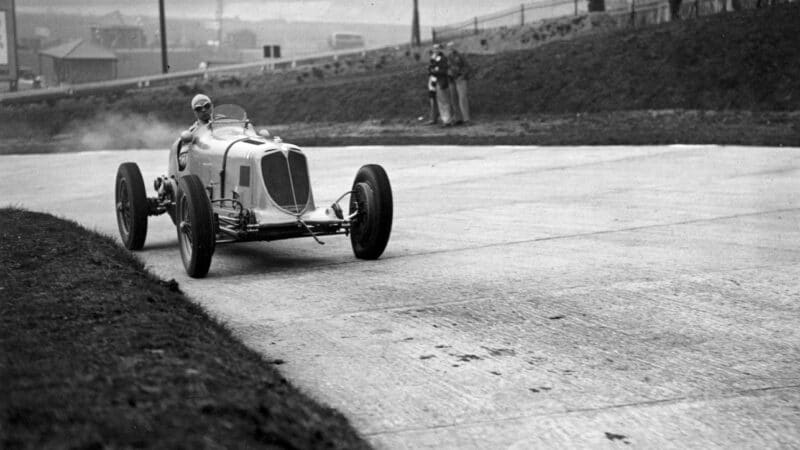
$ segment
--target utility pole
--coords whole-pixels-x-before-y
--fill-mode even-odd
[[[420,30],[419,19],[418,4],[418,0],[413,0],[413,8],[412,29],[411,44],[413,47],[417,47],[421,45]]]
[[[166,28],[165,19],[164,4],[164,0],[159,0],[160,33],[161,48],[162,62],[162,73],[167,74],[169,69],[167,55],[167,43]]]
[[[17,36],[16,31],[16,17],[15,4],[14,0],[0,0],[0,81],[8,81],[10,91],[16,91],[18,84]]]

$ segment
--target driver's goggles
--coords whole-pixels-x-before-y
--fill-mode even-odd
[[[194,111],[199,112],[210,110],[211,106],[209,103],[206,103],[206,104],[194,107]]]

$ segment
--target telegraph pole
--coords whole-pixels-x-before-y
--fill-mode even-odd
[[[418,0],[413,0],[413,10],[412,29],[411,44],[413,47],[417,47],[421,45],[420,32],[419,18],[418,7]]]
[[[16,91],[18,80],[18,70],[16,28],[16,19],[15,4],[14,0],[0,0],[0,32],[0,81],[8,81],[10,91]]]
[[[217,5],[215,13],[215,17],[217,24],[217,50],[222,46],[223,35],[223,31],[222,27],[223,23],[223,12],[224,4],[223,0],[217,0]]]
[[[167,55],[167,45],[166,28],[165,19],[164,4],[164,0],[159,0],[160,33],[161,48],[162,64],[162,73],[166,74],[169,70]]]

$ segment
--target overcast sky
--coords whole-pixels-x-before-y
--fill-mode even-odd
[[[291,21],[312,21],[411,24],[413,0],[224,0],[223,16],[254,20],[273,19],[283,19]],[[70,12],[90,14],[104,14],[117,10],[126,15],[141,15],[158,16],[158,0],[16,0],[17,9],[21,12],[50,10],[54,12]],[[475,16],[515,7],[528,2],[517,0],[418,0],[422,26],[441,25],[463,21]],[[217,0],[165,0],[166,15],[199,18],[214,18]]]

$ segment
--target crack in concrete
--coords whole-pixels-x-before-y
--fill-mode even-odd
[[[548,416],[552,417],[565,416],[589,412],[601,412],[627,408],[648,407],[683,403],[706,402],[739,398],[754,397],[764,393],[786,390],[796,390],[800,388],[800,384],[790,384],[792,385],[776,386],[721,392],[715,396],[696,396],[678,397],[608,405],[596,407],[571,409],[559,412],[515,415],[491,420],[466,421],[458,423],[435,425],[424,427],[409,427],[392,430],[381,430],[363,433],[364,436],[375,436],[410,433],[421,431],[454,428],[465,428],[477,425],[486,425]]]
[[[608,230],[602,230],[590,232],[553,236],[487,244],[475,246],[452,249],[438,250],[394,256],[383,257],[384,260],[460,252],[485,249],[489,248],[510,246],[540,242],[597,236],[618,233],[638,231],[653,229],[664,228],[702,223],[711,223],[711,222],[763,215],[800,211],[800,208],[786,208],[780,209],[706,218],[681,221],[663,224],[655,224]],[[353,262],[343,262],[344,265]]]

